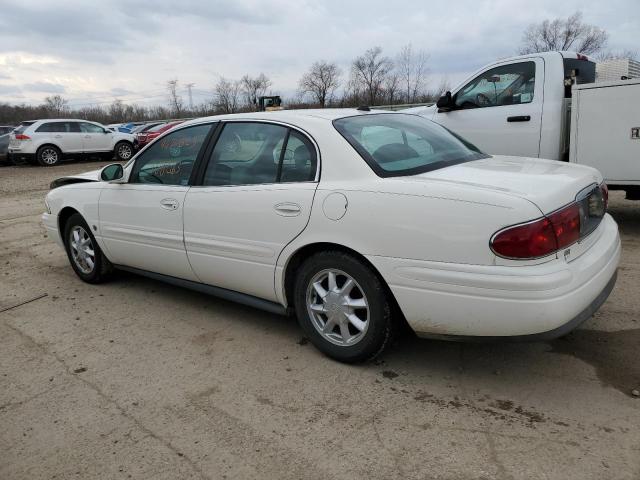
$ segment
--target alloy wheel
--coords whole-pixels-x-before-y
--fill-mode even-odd
[[[369,305],[363,290],[353,277],[340,270],[334,269],[326,269],[316,274],[309,283],[306,296],[306,306],[313,325],[323,338],[334,344],[341,346],[350,346],[359,342],[366,334],[369,324]]]
[[[118,156],[123,160],[127,160],[131,158],[132,154],[132,150],[130,146],[126,144],[121,144],[118,149]]]
[[[59,158],[58,153],[55,149],[51,148],[45,148],[41,153],[41,159],[44,163],[48,165],[52,165],[57,163]]]
[[[91,237],[82,226],[76,225],[71,229],[69,241],[71,249],[71,255],[75,264],[82,273],[87,274],[91,274],[95,267],[95,252]]]

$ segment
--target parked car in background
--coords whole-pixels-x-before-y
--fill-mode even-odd
[[[143,132],[136,135],[137,145],[138,148],[142,148],[156,138],[161,135],[168,130],[179,124],[183,123],[183,121],[172,121],[174,122],[163,123],[156,126],[150,129],[146,132]]]
[[[8,163],[8,155],[7,155],[9,140],[9,135],[7,132],[6,134],[0,135],[0,165],[3,165]]]
[[[131,132],[132,134],[136,135],[136,134],[145,132],[158,125],[165,123],[165,122],[158,121],[156,122],[151,122],[136,126]]]
[[[305,335],[324,353],[344,362],[364,361],[382,352],[394,331],[405,320],[419,335],[485,339],[549,339],[564,335],[591,316],[606,299],[614,286],[621,249],[616,222],[606,213],[607,189],[599,172],[593,168],[549,160],[487,155],[441,126],[416,115],[326,109],[228,115],[191,120],[163,134],[125,166],[112,164],[99,171],[54,181],[45,202],[47,211],[42,217],[49,236],[66,249],[72,268],[82,280],[95,284],[105,280],[113,266],[280,313],[295,312]]]
[[[130,160],[134,153],[134,139],[133,135],[112,131],[98,123],[81,120],[67,119],[48,119],[25,122],[10,134],[10,140],[8,152],[12,160],[19,161],[24,161],[45,166],[56,165],[66,157],[93,156],[99,156],[111,158],[115,155],[118,160],[125,161]]]
[[[8,134],[9,133],[15,129],[17,127],[11,126],[0,126],[0,135]]]

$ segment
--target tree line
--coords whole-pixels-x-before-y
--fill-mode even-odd
[[[438,85],[428,85],[429,57],[427,52],[407,44],[394,55],[388,56],[380,46],[371,47],[354,59],[345,71],[335,62],[320,60],[314,62],[298,81],[297,92],[289,98],[282,98],[286,108],[345,107],[424,103],[434,101],[450,87],[445,77]],[[266,74],[260,73],[254,76],[248,74],[238,79],[220,77],[211,90],[210,99],[194,106],[190,100],[187,105],[180,93],[183,89],[177,79],[167,81],[167,102],[162,105],[145,106],[116,99],[109,105],[90,105],[79,108],[70,107],[68,100],[59,95],[46,97],[43,103],[37,106],[0,104],[0,124],[16,124],[25,119],[68,117],[82,118],[104,123],[195,117],[256,110],[259,96],[273,93],[273,82]],[[549,19],[530,25],[524,30],[518,53],[523,54],[555,50],[571,50],[596,57],[600,60],[622,57],[638,58],[637,53],[629,51],[617,52],[606,50],[609,35],[604,29],[584,22],[580,11],[566,18]]]

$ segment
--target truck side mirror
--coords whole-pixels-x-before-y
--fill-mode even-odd
[[[447,91],[444,95],[439,98],[436,104],[440,112],[446,112],[451,110],[455,108],[455,104],[454,100],[450,91]]]

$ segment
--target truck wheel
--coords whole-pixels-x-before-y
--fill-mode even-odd
[[[395,329],[392,314],[391,302],[382,281],[371,268],[352,255],[339,251],[327,251],[315,254],[303,262],[296,278],[294,292],[294,306],[299,323],[312,343],[321,351],[330,357],[342,362],[353,363],[369,360],[380,354],[389,343]]]
[[[128,161],[132,157],[134,152],[133,145],[126,141],[121,141],[116,144],[114,151],[117,160],[122,161]]]
[[[36,157],[37,162],[42,166],[53,166],[57,164],[61,161],[62,155],[60,150],[56,147],[50,145],[46,145],[41,147],[37,150]]]

